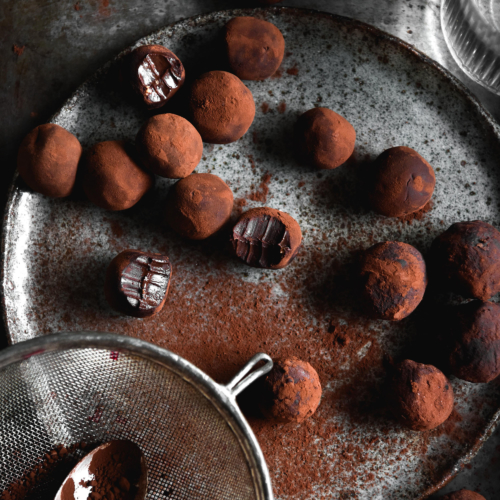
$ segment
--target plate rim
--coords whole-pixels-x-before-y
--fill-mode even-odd
[[[308,16],[315,16],[332,20],[337,24],[342,24],[361,31],[367,32],[399,48],[403,49],[417,60],[435,71],[442,77],[461,95],[479,116],[488,133],[496,139],[500,150],[500,126],[471,90],[445,67],[411,44],[394,35],[365,22],[349,17],[314,9],[280,6],[255,8],[229,9],[200,14],[180,19],[172,23],[156,29],[141,37],[118,53],[80,83],[67,99],[63,101],[56,112],[49,117],[46,123],[51,123],[64,107],[74,99],[82,87],[98,77],[112,64],[120,59],[139,43],[145,39],[163,30],[173,29],[177,26],[192,23],[196,24],[222,16],[230,16],[234,17],[244,15],[248,16],[268,13]],[[5,299],[8,242],[10,242],[14,216],[12,208],[21,191],[17,182],[19,177],[17,164],[9,186],[3,216],[0,237],[0,305],[2,322],[9,346],[14,345],[8,325],[8,314]],[[474,445],[466,454],[457,460],[450,473],[444,476],[436,485],[429,488],[420,495],[417,500],[422,500],[439,490],[456,477],[463,467],[473,459],[486,441],[500,424],[500,404],[482,433],[478,436]]]

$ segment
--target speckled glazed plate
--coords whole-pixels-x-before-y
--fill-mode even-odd
[[[212,65],[221,28],[233,15],[252,14],[277,24],[286,38],[286,58],[276,76],[263,82],[246,82],[254,96],[258,113],[249,132],[238,142],[222,146],[205,145],[203,159],[196,171],[216,173],[232,187],[236,200],[234,217],[245,208],[266,205],[287,211],[300,222],[304,235],[303,249],[290,267],[274,272],[252,269],[237,261],[226,248],[226,233],[202,244],[183,241],[162,225],[161,211],[171,181],[158,179],[154,192],[133,209],[120,213],[105,212],[80,199],[52,200],[29,191],[19,179],[14,180],[4,223],[2,281],[4,318],[11,343],[58,331],[97,330],[123,333],[152,341],[183,356],[220,381],[227,379],[255,352],[263,350],[274,356],[292,354],[310,361],[319,373],[325,391],[317,415],[301,426],[276,426],[251,416],[252,424],[266,456],[278,499],[422,499],[452,477],[472,457],[499,420],[500,384],[476,385],[452,379],[457,406],[448,423],[433,431],[420,433],[403,430],[387,413],[382,398],[387,360],[409,357],[426,362],[437,348],[426,335],[434,319],[424,302],[411,317],[396,323],[365,320],[348,299],[346,272],[353,253],[378,241],[399,240],[413,244],[425,254],[433,238],[455,221],[480,219],[495,224],[500,220],[500,133],[488,115],[458,81],[432,61],[403,42],[357,21],[304,10],[281,8],[269,10],[221,12],[179,22],[136,42],[165,44],[185,62],[188,76]],[[436,169],[437,182],[431,210],[410,221],[383,218],[365,209],[360,191],[366,161],[395,145],[407,145],[419,151]],[[80,87],[52,119],[78,136],[85,149],[101,140],[133,138],[148,114],[116,89],[115,74],[118,57]],[[106,304],[103,292],[103,273],[112,257],[127,247],[168,253],[175,269],[167,304],[160,315],[143,321],[116,315]],[[318,172],[296,164],[291,130],[298,114],[317,105],[329,107],[347,117],[357,131],[356,152],[348,163],[335,171]]]

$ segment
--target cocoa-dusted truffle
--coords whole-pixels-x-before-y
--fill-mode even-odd
[[[242,214],[233,228],[231,241],[236,255],[246,263],[254,267],[270,269],[281,269],[290,263],[296,255],[301,244],[302,236],[299,224],[287,213],[267,207],[253,208]]]
[[[230,67],[237,76],[243,80],[263,80],[274,74],[281,64],[284,55],[285,43],[282,33],[276,26],[269,22],[252,17],[236,17],[227,23],[226,27],[225,42]]]
[[[190,107],[193,123],[201,135],[204,142],[219,144],[231,143],[239,139],[246,133],[253,121],[255,114],[255,105],[252,94],[239,78],[229,73],[222,71],[211,71],[200,76],[194,83],[191,90]]]
[[[160,45],[147,45],[136,48],[128,57],[127,60],[129,67],[129,75],[131,84],[134,90],[142,97],[143,101],[149,109],[159,108],[166,104],[183,84],[185,80],[185,70],[183,65],[179,58],[170,50]]]
[[[97,144],[91,148],[85,156],[83,164],[83,188],[90,201],[102,208],[116,211],[128,209],[137,203],[142,197],[153,185],[153,177],[140,168],[131,155],[132,151],[130,146],[123,141],[106,141]]]
[[[112,260],[106,272],[105,283],[105,297],[110,306],[118,312],[134,317],[143,318],[155,315],[162,309],[165,303],[170,283],[172,271],[169,259],[166,255],[136,250],[124,250]]]
[[[205,239],[221,229],[229,219],[233,205],[233,193],[227,184],[216,175],[206,173],[190,175],[176,183],[169,194],[166,207],[166,218],[169,225],[179,234],[190,239],[197,240]]]
[[[317,372],[310,364],[295,357],[275,361],[272,369],[263,382],[264,387],[262,397],[259,406],[266,417],[283,422],[295,422],[300,423],[314,414],[320,402],[322,391],[320,382]]]
[[[482,300],[487,300],[500,291],[500,232],[491,225],[481,221],[457,222],[434,240],[431,249],[431,269],[435,276],[435,279],[450,290],[468,298],[476,298]]]
[[[31,189],[47,196],[59,198],[68,196],[74,187],[78,165],[82,152],[82,148],[78,139],[64,128],[54,124],[44,124],[35,128],[25,137],[20,146],[17,159],[17,167],[21,177]]]
[[[420,252],[411,245],[400,242],[383,242],[374,245],[366,250],[361,260],[360,274],[362,295],[369,315],[375,318],[390,320],[400,320],[411,314],[422,300],[427,284],[426,265]]]
[[[486,500],[484,496],[469,490],[463,489],[446,495],[440,500]]]
[[[333,169],[343,164],[353,154],[356,137],[356,133],[352,125],[342,116],[327,108],[318,107],[308,110],[300,116],[295,126],[295,139],[298,153],[303,162],[317,167],[321,169]]]
[[[370,199],[373,210],[388,217],[399,217],[413,213],[424,207],[431,199],[435,185],[435,174],[431,165],[415,151],[408,147],[401,146],[391,148],[383,152],[375,161],[373,173],[373,187],[370,193]]]
[[[203,154],[203,143],[200,135],[191,123],[185,119],[174,114],[162,114],[151,117],[143,124],[136,137],[136,146],[143,165],[154,173],[163,177],[175,179],[183,178],[191,174],[198,164]]]
[[[477,383],[486,383],[500,375],[500,304],[475,300],[455,307],[455,316],[450,322],[450,333],[453,338],[450,359],[450,367],[452,374],[461,379]]]
[[[402,423],[411,429],[420,431],[433,429],[447,420],[453,410],[454,396],[452,387],[445,375],[436,367],[419,363],[409,360],[405,360],[397,366],[392,380],[391,393],[394,414]]]

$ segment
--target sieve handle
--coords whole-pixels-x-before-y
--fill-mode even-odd
[[[270,372],[273,366],[273,362],[270,356],[264,353],[258,353],[250,359],[247,363],[225,387],[229,391],[233,397],[235,397],[260,377]],[[255,366],[263,361],[265,362],[262,366],[254,370]],[[247,376],[248,372],[251,374]]]

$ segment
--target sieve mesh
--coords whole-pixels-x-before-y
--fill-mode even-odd
[[[58,445],[70,446],[80,442],[100,443],[115,439],[130,439],[143,450],[148,466],[148,499],[190,500],[203,499],[232,500],[249,500],[263,498],[259,493],[255,477],[238,436],[212,402],[194,385],[166,366],[130,353],[91,348],[79,348],[43,353],[4,367],[0,373],[0,492],[32,468],[44,455]],[[44,491],[54,491],[46,484],[36,498],[44,498]]]

